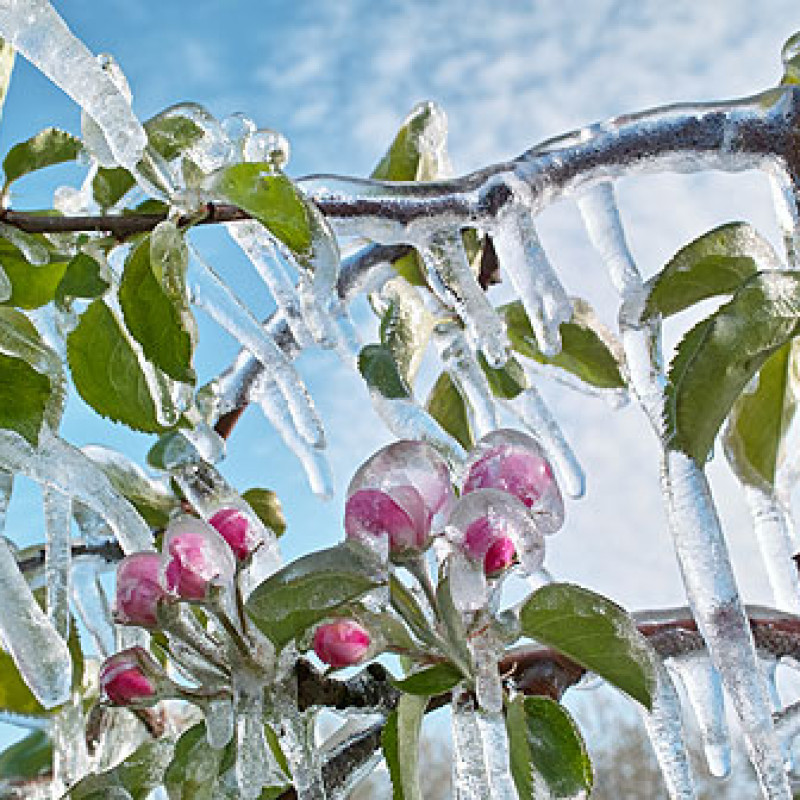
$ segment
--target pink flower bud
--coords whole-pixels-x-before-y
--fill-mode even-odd
[[[516,552],[514,542],[507,534],[507,525],[503,519],[496,515],[490,514],[484,516],[480,516],[469,524],[463,536],[463,548],[471,558],[483,563],[484,573],[490,577],[495,577],[513,564]]]
[[[99,679],[101,689],[111,702],[117,705],[129,705],[137,701],[153,697],[157,693],[154,685],[144,673],[141,662],[149,657],[142,648],[136,647],[119,652],[108,658],[103,664],[100,670]]]
[[[246,516],[236,508],[225,508],[216,512],[209,521],[231,548],[238,561],[244,561],[253,551],[259,543]]]
[[[484,558],[484,571],[488,577],[496,577],[510,567],[514,562],[516,551],[513,541],[508,537],[502,537],[490,545]]]
[[[168,560],[165,572],[166,588],[183,599],[201,601],[206,599],[212,581],[222,584],[230,583],[235,573],[235,561],[231,549],[214,528],[198,518],[186,516],[171,522],[165,533],[163,547]]]
[[[320,625],[315,631],[313,641],[313,649],[321,661],[337,668],[351,666],[359,663],[364,659],[369,648],[371,639],[368,631],[358,623],[352,620],[338,620],[334,622]]]
[[[163,583],[164,571],[166,564],[165,559],[158,553],[141,552],[126,557],[117,568],[116,585],[115,615],[120,623],[151,627],[157,625],[157,606],[166,593]]]
[[[430,519],[421,498],[412,486],[394,487],[390,493],[374,489],[361,489],[350,496],[346,504],[345,513],[345,531],[348,538],[361,539],[366,535],[377,537],[384,535],[388,536],[390,552],[397,554],[405,551],[422,549],[426,546],[430,529]]]

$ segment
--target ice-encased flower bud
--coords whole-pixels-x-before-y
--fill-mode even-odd
[[[337,668],[356,665],[364,659],[370,647],[371,639],[369,632],[355,620],[338,620],[320,625],[315,631],[313,639],[313,648],[317,656],[325,663]]]
[[[129,705],[133,703],[145,701],[156,696],[156,688],[153,682],[145,673],[142,665],[149,656],[141,647],[135,647],[117,653],[107,659],[101,667],[99,675],[100,688],[110,702],[116,705]]]
[[[349,538],[363,539],[388,535],[390,549],[393,554],[426,548],[431,533],[442,526],[455,500],[448,466],[438,453],[423,442],[404,440],[387,446],[378,451],[359,468],[348,486],[344,528]]]
[[[495,577],[499,575],[511,566],[514,562],[516,553],[516,549],[512,540],[508,537],[502,537],[490,545],[484,557],[484,571],[488,577]]]
[[[225,508],[218,511],[209,519],[209,523],[214,527],[230,547],[236,557],[240,561],[246,560],[258,545],[260,541],[248,519],[240,510],[233,508]]]
[[[152,627],[156,625],[158,604],[165,597],[164,572],[167,563],[163,556],[157,553],[141,552],[128,556],[120,562],[116,574],[115,619],[122,624],[130,624],[145,627]]]
[[[227,543],[213,527],[199,518],[185,516],[172,521],[164,534],[163,551],[168,560],[164,575],[167,590],[186,600],[203,601],[207,599],[211,584],[228,585],[233,579],[236,567],[233,552]]]
[[[482,563],[485,575],[494,578],[513,564],[516,552],[513,540],[506,534],[505,527],[490,515],[480,516],[469,525],[464,533],[463,540],[463,546],[466,551],[473,559]]]
[[[478,489],[494,489],[507,492],[517,498],[534,513],[542,533],[548,534],[557,531],[563,523],[564,512],[563,501],[553,470],[541,446],[530,436],[511,429],[501,429],[490,433],[481,439],[471,453],[466,465],[462,493],[467,494]]]

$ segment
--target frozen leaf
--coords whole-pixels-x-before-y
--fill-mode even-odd
[[[53,301],[57,289],[66,272],[68,259],[52,253],[48,264],[32,265],[18,248],[6,239],[0,237],[0,264],[12,284],[12,292],[5,304],[25,309],[34,309]],[[33,240],[46,247],[48,242],[40,235],[35,235]]]
[[[707,460],[720,427],[738,397],[768,357],[800,331],[800,277],[794,273],[772,271],[755,275],[740,288],[729,302],[691,329],[679,344],[669,369],[665,411],[666,430],[670,448],[686,453],[701,465]]]
[[[391,779],[393,790],[393,800],[422,800],[419,778],[419,741],[422,722],[427,701],[427,696],[402,695],[395,710],[390,714],[382,734],[382,748]]]
[[[59,307],[65,308],[71,298],[93,299],[103,295],[110,287],[110,283],[97,260],[85,253],[78,253],[68,262],[64,274],[56,288],[54,296],[55,302]]]
[[[431,390],[426,403],[426,408],[431,415],[442,427],[449,434],[455,439],[467,450],[471,448],[474,441],[464,399],[457,389],[448,373],[442,372]]]
[[[724,438],[726,456],[737,476],[747,484],[774,486],[777,470],[784,456],[784,437],[795,415],[797,404],[796,370],[793,366],[795,345],[788,342],[775,352],[761,367],[756,391],[752,393],[742,393],[736,401],[731,411]]]
[[[92,181],[92,189],[94,200],[102,210],[107,210],[113,206],[129,191],[134,187],[135,181],[130,172],[122,167],[101,167],[97,171]]]
[[[348,542],[301,557],[270,576],[253,591],[246,603],[247,611],[256,624],[278,647],[282,647],[316,623],[335,614],[341,608],[381,585],[381,580],[375,577],[375,564],[366,549]]]
[[[735,222],[720,226],[699,237],[681,249],[662,270],[645,284],[647,295],[643,318],[659,315],[666,317],[679,312],[704,299],[735,292],[745,280],[759,270],[774,268],[779,264],[779,259],[769,242],[747,223]]]
[[[125,424],[134,429],[147,432],[160,433],[169,427],[159,421],[157,402],[164,402],[163,398],[156,398],[131,343],[126,336],[118,320],[102,299],[97,299],[81,316],[79,323],[67,338],[67,351],[72,377],[77,390],[85,402],[101,415]]]
[[[800,33],[794,33],[784,44],[782,48],[782,59],[785,71],[781,81],[781,85],[787,85],[800,84]]]
[[[448,662],[443,662],[413,673],[402,679],[393,680],[392,684],[397,688],[406,693],[415,695],[430,696],[441,694],[450,690],[464,677],[456,666]]]
[[[22,678],[10,655],[0,650],[0,710],[22,715],[42,715],[46,713],[44,708],[35,697]]]
[[[127,258],[119,290],[119,300],[128,330],[141,345],[146,358],[176,381],[194,384],[195,374],[191,364],[196,335],[194,322],[185,295],[171,288],[168,269],[185,274],[188,255],[180,235],[176,233],[179,240],[173,252],[166,254],[165,258],[174,260],[175,266],[158,263],[151,257],[151,237],[144,237]],[[167,221],[161,225],[173,225]]]
[[[218,776],[221,771],[222,762],[226,755],[226,748],[214,749],[207,743],[205,725],[201,721],[184,732],[176,744],[173,758],[164,775],[164,785],[171,800],[211,800],[214,796]]]
[[[35,779],[48,773],[52,770],[53,755],[53,746],[50,738],[45,731],[36,730],[0,753],[0,781],[14,781]]]
[[[570,584],[553,583],[542,587],[533,593],[524,604],[520,613],[521,630],[524,634],[563,653],[626,693],[650,710],[655,679],[656,654],[626,611],[608,599],[587,589]]]
[[[584,743],[577,726],[569,714],[560,704],[542,696],[517,697],[508,705],[507,724],[510,748],[511,771],[521,800],[531,800],[539,796],[557,799],[582,797],[592,790],[593,778],[592,766]]]
[[[253,510],[260,520],[278,536],[282,535],[286,528],[286,522],[280,500],[274,491],[260,488],[251,488],[242,493],[242,497]]]
[[[189,148],[196,142],[203,137],[203,130],[191,119],[187,116],[175,115],[170,114],[170,108],[143,123],[150,146],[166,160],[170,161]]]
[[[412,594],[394,575],[390,575],[389,581],[390,595],[390,600],[393,607],[402,617],[414,634],[422,641],[431,642],[431,631],[429,622]]]
[[[81,141],[67,132],[54,128],[47,128],[24,142],[14,145],[7,154],[3,162],[6,188],[12,182],[25,175],[48,166],[75,160],[82,149]]]
[[[16,431],[32,445],[36,447],[51,392],[50,380],[31,366],[25,360],[0,353],[0,427]]]
[[[512,355],[502,368],[494,368],[489,365],[482,353],[478,353],[478,360],[488,380],[493,395],[500,398],[512,399],[528,388],[529,384],[527,377],[520,363]]]
[[[411,396],[411,392],[402,376],[392,353],[388,346],[372,344],[364,346],[359,354],[358,363],[359,370],[370,389],[378,392],[383,396],[389,398],[407,398]]]
[[[611,333],[597,319],[586,303],[573,299],[573,316],[571,321],[560,324],[561,350],[557,355],[550,357],[544,356],[539,349],[530,322],[520,301],[515,301],[498,309],[505,315],[508,334],[513,348],[519,353],[540,363],[553,365],[573,374],[588,384],[600,388],[623,388],[625,384],[619,369],[620,352]]]

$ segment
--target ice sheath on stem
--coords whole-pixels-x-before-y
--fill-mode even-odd
[[[47,547],[45,553],[46,599],[47,614],[59,635],[66,640],[69,634],[70,620],[69,601],[71,577],[71,503],[69,496],[54,488],[45,486],[43,490],[44,511]]]

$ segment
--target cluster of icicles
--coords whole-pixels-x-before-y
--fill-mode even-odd
[[[341,286],[336,232],[384,244],[409,243],[419,251],[433,295],[422,302],[455,313],[461,322],[437,333],[443,364],[470,405],[479,436],[497,424],[497,406],[475,358],[481,350],[492,367],[502,366],[510,352],[503,324],[477,283],[463,250],[460,233],[467,221],[458,204],[493,186],[503,198],[502,213],[468,218],[491,235],[503,271],[523,303],[543,354],[559,351],[559,325],[571,317],[571,304],[537,238],[533,216],[557,197],[583,190],[579,203],[588,230],[624,306],[636,309],[644,298],[643,281],[626,245],[611,180],[640,169],[766,168],[775,182],[777,210],[792,263],[800,238],[791,186],[770,155],[739,149],[741,126],[767,119],[779,131],[794,95],[788,91],[770,103],[755,101],[726,106],[685,106],[609,122],[550,142],[469,182],[454,181],[450,205],[446,195],[366,181],[322,177],[299,182],[313,200],[376,201],[391,199],[394,210],[354,216],[313,215],[311,258],[303,265],[254,222],[230,223],[227,229],[260,272],[279,309],[264,327],[196,252],[188,275],[192,302],[243,343],[246,351],[217,383],[216,410],[220,414],[246,400],[256,402],[303,464],[317,493],[331,491],[321,423],[289,358],[311,343],[335,347],[351,365],[360,347],[344,310],[349,295]],[[87,538],[114,536],[128,553],[150,547],[150,530],[91,460],[45,429],[36,451],[14,433],[0,432],[0,462],[5,470],[2,497],[7,503],[13,473],[21,473],[44,485],[48,543],[46,616],[40,611],[8,545],[0,543],[0,635],[35,694],[49,708],[70,700],[70,659],[65,643],[69,582],[79,571],[70,567],[70,515],[76,516]],[[664,494],[692,611],[712,659],[679,669],[690,696],[696,683],[707,683],[718,706],[713,669],[717,670],[737,715],[765,798],[791,797],[769,697],[704,474],[689,458],[677,452],[664,452]],[[148,146],[144,128],[132,112],[126,81],[111,59],[96,59],[45,0],[12,0],[0,7],[0,35],[82,106],[84,141],[94,166],[125,166],[145,191],[181,210],[194,210],[198,196]],[[281,168],[289,155],[284,139],[238,115],[220,123],[198,106],[181,106],[164,113],[189,117],[204,134],[187,154],[207,175],[240,160],[268,161]],[[629,324],[621,330],[631,390],[660,438],[664,381],[652,328]],[[174,459],[172,474],[201,516],[237,496],[208,461],[215,452],[213,437],[194,434],[192,445]],[[749,497],[781,606],[796,613],[799,587],[782,559],[792,550],[786,514],[773,496]],[[557,468],[568,494],[581,495],[583,479],[575,459],[534,388],[507,402],[508,410],[539,436]],[[674,694],[664,672],[651,725],[672,797],[694,797],[684,749],[677,737]],[[377,410],[398,437],[425,440],[456,461],[465,453],[413,399],[388,399],[375,392],[372,399]],[[712,121],[718,126],[716,150],[705,141],[628,163],[621,141]],[[392,271],[382,264],[349,285],[352,291],[384,291]],[[94,579],[74,605],[84,609],[90,631],[95,613],[102,614],[102,595]],[[723,773],[726,761],[717,723],[706,723],[712,768]],[[59,192],[58,202],[65,212],[87,209],[89,180],[81,192]],[[262,575],[279,563],[271,532],[266,531]],[[279,347],[272,333],[288,328],[291,342]],[[95,634],[100,653],[111,650],[106,634]],[[793,733],[788,714],[777,727],[787,737]],[[199,195],[213,198],[213,180]],[[443,147],[443,139],[430,138],[431,148]],[[399,222],[406,208],[414,224]]]

